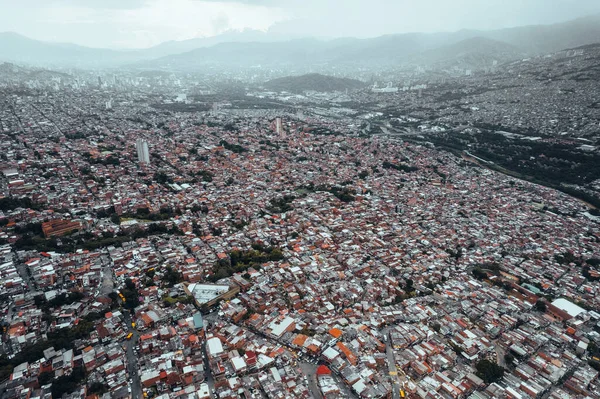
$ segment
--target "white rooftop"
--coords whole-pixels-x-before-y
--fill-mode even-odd
[[[272,330],[272,334],[278,337],[282,335],[294,322],[294,319],[293,319],[289,317],[285,317],[278,325],[274,320],[269,326]]]
[[[216,356],[222,353],[223,353],[223,347],[221,342],[219,338],[215,337],[212,337],[206,341],[207,348],[208,352],[211,356]]]
[[[200,304],[206,303],[229,291],[229,285],[223,285],[199,284],[193,283],[188,286],[188,290],[197,301]]]
[[[571,317],[575,317],[580,314],[586,311],[582,308],[578,306],[564,298],[561,298],[556,300],[551,304],[553,305],[569,314]]]
[[[243,370],[246,366],[244,359],[238,356],[231,359],[234,368],[236,371]]]

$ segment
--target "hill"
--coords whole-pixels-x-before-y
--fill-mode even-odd
[[[600,14],[597,14],[561,23],[546,25],[525,26],[498,30],[486,32],[480,32],[480,36],[510,44],[520,48],[532,55],[548,53],[558,51],[566,48],[570,48],[600,42]]]
[[[43,66],[100,67],[110,66],[120,62],[123,63],[134,62],[138,59],[132,53],[103,49],[96,49],[65,43],[53,43],[36,40],[11,32],[0,33],[0,61],[5,61],[22,63],[37,66]]]
[[[0,81],[9,81],[22,82],[31,79],[35,79],[46,80],[54,78],[59,78],[63,80],[68,80],[72,78],[71,75],[61,72],[38,68],[32,68],[19,66],[11,63],[0,63]]]
[[[443,46],[423,52],[411,58],[412,63],[434,67],[446,68],[457,67],[462,67],[478,69],[488,67],[492,65],[494,61],[510,61],[526,57],[526,52],[520,48],[507,43],[483,37],[476,37],[474,38],[466,39],[459,42]]]
[[[146,67],[185,70],[200,70],[212,67],[232,68],[260,66],[265,67],[281,67],[286,66],[304,68],[311,66],[341,65],[359,67],[377,67],[416,63],[426,66],[457,64],[469,68],[477,68],[496,60],[501,63],[521,57],[531,57],[600,41],[600,14],[559,24],[521,27],[489,31],[464,30],[447,33],[412,33],[388,35],[367,39],[344,38],[326,41],[311,39],[304,39],[281,42],[224,43],[138,64],[141,69]]]
[[[307,91],[329,92],[336,91],[354,90],[366,86],[362,81],[346,78],[340,78],[315,73],[298,76],[289,76],[271,80],[263,85],[270,90],[275,91],[285,91],[293,93],[301,93]]]
[[[91,48],[70,44],[52,43],[30,39],[12,32],[0,33],[0,61],[18,62],[34,65],[55,65],[87,68],[110,67],[127,65],[133,68],[193,71],[205,70],[212,67],[224,68],[271,67],[295,67],[307,69],[312,66],[322,66],[339,65],[357,67],[384,67],[416,62],[428,66],[432,63],[457,63],[462,66],[475,68],[480,64],[489,62],[492,55],[500,62],[513,60],[515,56],[529,57],[593,43],[600,41],[600,14],[558,24],[520,27],[489,31],[462,30],[456,32],[395,34],[366,39],[346,38],[332,40],[300,39],[282,41],[270,35],[254,31],[230,32],[211,38],[167,42],[148,49],[121,51]]]

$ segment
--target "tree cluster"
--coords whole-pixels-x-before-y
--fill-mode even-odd
[[[228,259],[220,259],[213,267],[213,275],[209,278],[212,282],[232,276],[234,273],[243,272],[252,267],[258,268],[263,264],[270,261],[278,261],[284,259],[283,253],[279,248],[273,247],[267,247],[256,243],[252,245],[253,249],[249,250],[235,250],[229,253]]]
[[[481,359],[476,365],[476,375],[483,380],[486,384],[490,384],[498,381],[502,379],[505,371],[504,368],[493,362],[487,359]]]
[[[204,170],[201,170],[196,173],[197,176],[201,177],[204,182],[212,182],[213,180],[214,175],[212,172]]]
[[[279,198],[271,199],[269,204],[266,209],[271,213],[277,214],[280,213],[284,213],[289,211],[293,209],[291,203],[297,198],[292,195],[286,195]]]
[[[35,203],[28,197],[17,198],[15,197],[5,197],[0,199],[0,211],[9,211],[13,210],[17,208],[22,208],[39,209],[39,205]]]
[[[382,165],[383,168],[388,169],[392,169],[400,171],[403,171],[408,173],[413,172],[418,170],[418,168],[413,166],[402,164],[391,163],[387,161],[384,161]]]
[[[55,379],[52,384],[51,390],[53,398],[61,398],[65,394],[71,393],[77,389],[85,378],[86,375],[84,367],[80,366],[73,368],[71,374],[61,376]]]
[[[220,140],[220,145],[224,147],[226,149],[235,153],[242,153],[248,151],[247,149],[237,144],[231,144],[224,140]]]
[[[183,277],[182,273],[176,270],[169,266],[167,266],[161,280],[168,287],[172,287],[177,284],[183,281]]]
[[[45,299],[44,295],[39,295],[34,298],[35,304],[45,312],[52,308],[57,308],[65,305],[69,305],[73,303],[81,301],[84,297],[84,294],[77,292],[73,292],[69,293],[62,293],[48,301]]]
[[[127,309],[133,309],[140,305],[139,297],[140,295],[135,284],[130,278],[125,280],[125,287],[120,290],[121,293],[125,299],[123,306]]]

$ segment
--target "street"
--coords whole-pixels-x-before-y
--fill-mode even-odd
[[[302,371],[307,378],[308,386],[312,396],[316,399],[322,399],[322,395],[320,390],[318,386],[316,371],[318,366],[316,364],[308,362],[300,361],[299,365]]]
[[[137,331],[131,328],[131,323],[132,321],[128,310],[123,310],[124,319],[128,326],[128,330],[134,334],[130,339],[126,341],[126,347],[127,369],[129,374],[132,399],[142,399],[143,397],[140,378],[138,371],[138,364],[137,354],[134,350],[134,346],[139,338]]]
[[[388,338],[386,341],[386,353],[388,361],[389,369],[389,374],[391,378],[392,386],[392,393],[394,399],[400,399],[400,390],[403,389],[406,382],[406,376],[402,370],[398,370],[396,366],[395,361],[393,350]],[[389,329],[385,328],[382,333],[387,336]]]
[[[13,252],[13,262],[18,272],[24,283],[28,285],[26,296],[30,295],[31,297],[35,297],[39,293],[36,289],[35,282],[31,278],[28,269],[27,265],[19,260]]]
[[[399,391],[400,387],[399,386],[399,382],[397,378],[398,374],[396,366],[392,349],[390,345],[386,343],[386,352],[388,360],[389,370],[389,375],[391,376],[392,386],[392,394],[394,399],[399,399],[400,397]]]
[[[207,353],[206,348],[206,340],[204,340],[202,346],[203,356],[204,360],[205,376],[205,381],[209,387],[211,395],[213,395],[215,388],[214,383],[214,379],[209,365]],[[203,319],[205,324],[204,328],[208,330],[209,325],[213,323],[217,320],[217,314],[218,313],[214,312],[207,315],[203,315]]]

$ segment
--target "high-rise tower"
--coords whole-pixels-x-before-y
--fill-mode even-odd
[[[141,162],[148,164],[150,163],[148,144],[145,140],[141,139],[137,139],[136,142],[136,148],[138,157],[138,161]]]
[[[282,121],[281,117],[277,117],[275,122],[276,126],[276,132],[281,138],[285,138],[285,132],[283,128]]]

